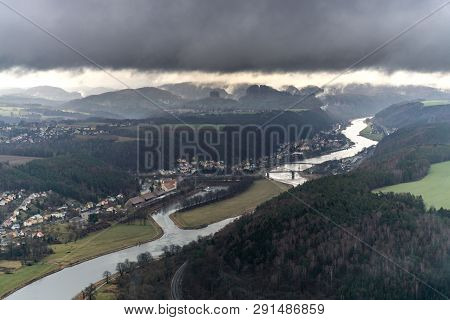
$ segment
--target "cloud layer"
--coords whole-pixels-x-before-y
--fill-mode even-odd
[[[344,69],[378,46],[439,6],[444,1],[390,0],[309,0],[170,0],[125,1],[107,0],[76,1],[46,0],[27,1],[21,0],[3,0],[26,16],[99,64],[111,69],[164,70],[194,70],[228,72],[233,71],[333,71]],[[23,67],[36,70],[71,69],[90,66],[90,63],[68,49],[4,6],[0,5],[0,69]],[[391,71],[398,70],[429,71],[450,71],[450,5],[363,63],[358,68],[373,68]]]

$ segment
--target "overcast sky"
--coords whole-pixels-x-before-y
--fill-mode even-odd
[[[140,0],[128,1],[106,0],[67,1],[61,0],[1,0],[85,55],[97,63],[124,76],[135,85],[142,82],[154,83],[159,81],[195,78],[202,80],[215,78],[227,81],[245,82],[253,77],[285,77],[286,81],[294,79],[317,82],[326,81],[327,77],[335,75],[445,2],[432,0],[309,0]],[[106,76],[85,68],[91,68],[92,64],[65,47],[0,3],[0,80],[10,85],[34,83],[31,79],[39,76],[50,83],[58,77],[62,83],[104,86],[100,82]],[[432,80],[445,86],[450,71],[450,5],[359,65],[346,81],[370,81],[372,76],[381,81],[393,81],[389,77],[393,72],[400,81],[423,79]],[[399,73],[407,76],[400,80]],[[361,79],[353,78],[358,73]]]

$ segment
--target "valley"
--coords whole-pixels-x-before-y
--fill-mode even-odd
[[[288,188],[289,187],[281,183],[264,180],[257,180],[248,190],[231,198],[201,207],[178,213],[179,205],[173,204],[161,209],[157,213],[152,215],[158,225],[162,228],[163,234],[158,240],[146,243],[117,252],[105,255],[59,271],[31,284],[7,297],[7,299],[15,299],[23,297],[31,298],[38,292],[42,295],[41,286],[52,287],[48,297],[58,298],[72,298],[80,289],[80,284],[87,281],[96,282],[104,270],[114,271],[117,262],[121,260],[125,253],[132,261],[141,252],[150,251],[154,257],[160,255],[163,250],[164,246],[186,244],[196,239],[197,235],[207,236],[216,232],[232,221],[235,217],[247,212]],[[182,227],[194,228],[201,227],[193,230],[179,228],[171,219],[177,220],[177,214],[180,218],[185,215],[190,218],[187,222],[177,221]],[[78,255],[77,250],[73,253],[67,253],[68,258]],[[312,163],[324,161],[325,155],[322,160],[311,158]],[[340,152],[342,157],[348,156],[346,152]],[[84,272],[85,278],[81,279],[80,272]],[[350,149],[361,150],[361,146]],[[357,127],[361,126],[360,122],[356,122]],[[352,131],[357,135],[358,129]],[[47,258],[53,260],[52,255]],[[60,283],[66,284],[63,288]],[[87,275],[86,270],[90,270]],[[77,278],[79,282],[74,282]]]
[[[10,299],[32,299],[43,296],[41,287],[52,288],[44,297],[70,299],[90,283],[97,283],[104,271],[115,272],[118,263],[126,257],[133,262],[138,254],[150,252],[153,257],[163,257],[172,268],[192,254],[197,257],[192,263],[209,276],[198,283],[192,276],[192,264],[186,267],[186,281],[190,287],[182,293],[191,298],[203,297],[203,286],[214,279],[216,273],[204,264],[202,259],[232,259],[226,265],[227,275],[238,280],[240,292],[231,292],[233,298],[269,297],[272,293],[282,298],[284,290],[292,297],[291,289],[278,289],[281,283],[287,288],[296,282],[291,277],[313,272],[322,280],[330,269],[340,284],[324,283],[324,291],[309,287],[298,294],[312,297],[323,296],[335,298],[338,291],[343,297],[354,298],[382,295],[382,291],[349,293],[344,269],[355,271],[359,267],[334,260],[325,269],[315,270],[310,261],[297,262],[298,253],[283,248],[284,239],[272,225],[284,225],[286,236],[290,235],[303,255],[316,256],[304,245],[307,237],[319,222],[309,216],[310,210],[329,211],[334,205],[339,214],[332,211],[333,219],[349,224],[359,232],[369,232],[354,224],[356,220],[375,229],[381,228],[377,216],[358,216],[355,212],[348,216],[348,207],[371,211],[376,205],[390,206],[403,205],[409,221],[415,225],[418,211],[427,210],[430,205],[425,191],[431,180],[438,186],[445,186],[445,179],[438,180],[448,168],[439,169],[440,164],[433,164],[425,183],[406,189],[401,185],[390,187],[384,186],[423,177],[427,163],[416,169],[407,162],[394,170],[390,163],[406,156],[421,160],[424,154],[416,150],[412,155],[403,129],[387,125],[386,121],[397,121],[398,112],[422,112],[425,104],[400,106],[393,115],[384,109],[372,119],[365,118],[346,120],[318,107],[320,99],[313,99],[308,106],[284,113],[279,117],[272,103],[290,103],[293,95],[264,86],[249,87],[240,105],[244,109],[223,109],[205,112],[216,95],[188,107],[204,111],[197,113],[174,108],[186,125],[175,125],[170,117],[153,114],[151,119],[140,119],[144,114],[136,115],[136,119],[68,119],[51,122],[4,124],[0,131],[0,150],[5,160],[0,168],[1,184],[7,190],[50,190],[67,209],[52,214],[58,218],[40,222],[39,214],[48,215],[56,208],[39,205],[35,215],[15,214],[9,219],[34,219],[31,228],[17,224],[17,231],[10,232],[13,222],[3,229],[3,255],[7,254],[7,248],[21,239],[30,239],[30,246],[40,242],[40,256],[31,260],[22,258],[21,263],[0,276],[0,293]],[[186,132],[200,133],[204,130],[213,131],[219,137],[239,125],[252,130],[274,119],[276,125],[285,130],[293,125],[299,132],[310,125],[313,129],[293,139],[288,135],[273,145],[264,146],[269,140],[249,152],[247,140],[231,144],[239,158],[230,158],[227,140],[219,140],[214,146],[218,156],[213,160],[200,160],[194,148],[184,155],[174,154],[175,164],[165,158],[162,169],[147,167],[140,157],[145,154],[148,143],[146,129],[170,126]],[[127,294],[127,271],[125,277],[115,278],[115,286],[106,286],[108,297],[141,298]],[[366,193],[371,189],[422,194],[427,208],[421,205],[420,200],[403,195],[374,198]],[[229,236],[222,247],[234,246],[232,258],[222,249],[216,247],[214,255],[207,257],[196,254],[214,238],[218,245]],[[434,136],[434,143],[440,143],[438,148],[425,144],[422,148],[430,148],[431,162],[447,158],[443,138]],[[243,249],[233,235],[244,223],[254,227],[254,235],[240,229],[244,239],[249,236],[249,248]],[[374,287],[380,270],[359,270],[364,283]],[[433,135],[443,124],[423,126],[405,128],[418,134]],[[347,240],[330,229],[320,229],[319,234],[325,233],[344,247]],[[274,247],[258,236],[260,232],[273,240],[284,257],[274,253]],[[431,190],[433,206],[446,197],[436,189]],[[289,267],[282,276],[275,266],[283,258]],[[287,199],[300,196],[314,205],[313,209],[303,203]],[[261,100],[268,103],[260,110],[244,107],[244,103],[262,105]],[[219,286],[213,290],[213,297],[221,297],[225,289]],[[403,234],[405,225],[395,225],[397,237]],[[114,100],[121,95],[129,98],[130,92],[111,93]],[[441,238],[445,226],[433,226]],[[394,285],[399,285],[396,274],[388,274]],[[316,246],[329,246],[325,239],[319,238]],[[268,284],[260,272],[273,274]],[[406,297],[411,294],[408,282],[403,285]],[[47,246],[35,239],[37,234],[48,242]],[[425,290],[420,293],[425,297],[438,297]],[[254,261],[261,261],[260,270],[255,272]],[[244,251],[254,258],[253,262],[241,255]],[[405,250],[401,247],[382,247],[387,250]],[[265,283],[265,287],[250,285],[255,281]],[[247,184],[245,176],[251,178],[250,187],[238,186]],[[175,134],[175,141],[183,146],[184,142]],[[378,233],[377,238],[384,239],[387,235]],[[365,254],[359,246],[356,255]],[[155,90],[142,90],[147,93],[162,92]],[[91,101],[107,98],[109,93]],[[432,261],[429,268],[435,268],[437,262]],[[119,194],[122,200],[110,200]],[[413,176],[407,176],[408,170],[414,171]],[[226,195],[234,188],[240,191]],[[183,210],[183,205],[193,206]]]
[[[139,0],[130,2],[115,0],[0,0],[0,319],[44,318],[48,320],[75,319],[223,319],[232,320],[305,318],[359,320],[442,318],[449,313],[450,281],[450,1],[379,0],[287,0]]]

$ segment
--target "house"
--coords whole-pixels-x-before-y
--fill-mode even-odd
[[[117,210],[113,207],[110,207],[106,209],[106,212],[111,213],[117,212],[115,211]]]
[[[63,219],[65,217],[66,213],[64,212],[55,212],[57,213],[52,213],[51,216],[52,218],[59,219]]]
[[[19,233],[15,230],[11,232],[8,234],[8,236],[10,239],[14,239],[18,237]]]
[[[16,230],[20,229],[20,225],[19,224],[15,224],[11,226],[11,230]]]
[[[151,192],[148,192],[141,195],[141,196],[145,201],[149,201],[157,197],[157,195],[156,194]]]
[[[163,180],[161,184],[162,191],[163,190],[167,192],[174,190],[177,188],[177,181],[174,179],[169,179],[167,180]]]
[[[98,205],[95,206],[100,207],[108,205],[108,200],[106,199],[104,200],[103,200],[96,204]]]
[[[80,214],[82,219],[85,221],[87,221],[88,220],[90,215],[94,214],[98,214],[99,213],[99,209],[94,209],[92,210],[91,210],[83,212]]]
[[[52,213],[49,213],[45,215],[44,216],[44,220],[47,221],[51,219],[61,219],[65,218],[66,212],[56,212]]]
[[[36,232],[38,233],[33,234],[33,238],[43,238],[44,236],[44,234],[40,231]]]
[[[24,227],[28,227],[37,224],[39,224],[44,222],[44,218],[39,214],[33,216],[28,219],[23,223]]]
[[[157,197],[159,197],[165,194],[166,193],[165,191],[157,190],[153,192],[156,196]]]
[[[125,206],[128,207],[134,207],[145,202],[144,198],[143,198],[139,196],[131,198],[126,202]]]
[[[30,218],[23,222],[23,226],[25,227],[29,227],[35,224],[34,220]]]
[[[12,226],[13,222],[12,223],[11,219],[8,219],[4,221],[2,225],[3,227],[8,228]]]

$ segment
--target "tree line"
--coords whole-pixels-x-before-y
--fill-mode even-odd
[[[373,158],[366,160],[360,168],[347,174],[327,177],[307,182],[259,206],[253,215],[245,215],[219,232],[215,236],[202,239],[185,247],[176,256],[180,259],[189,257],[189,263],[184,272],[183,293],[187,299],[442,299],[450,294],[450,253],[448,244],[450,231],[450,211],[445,209],[426,209],[422,199],[410,194],[378,194],[371,192],[373,188],[424,177],[431,163],[450,159],[449,139],[445,133],[440,137],[434,127],[426,126],[399,132],[378,146]],[[160,278],[142,277],[137,281],[123,281],[119,286],[121,297],[128,298],[131,288],[147,299],[158,298],[157,291],[166,284]],[[408,135],[417,134],[434,137],[430,146],[427,139],[409,139]],[[176,271],[176,264],[172,263],[171,275]]]

